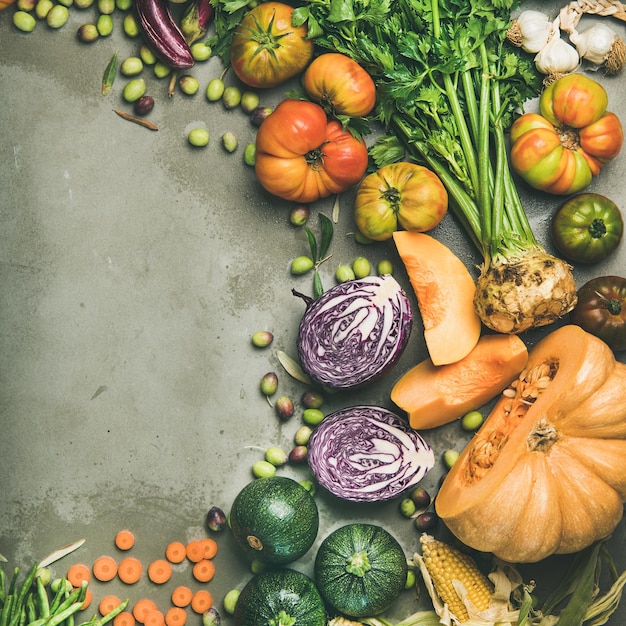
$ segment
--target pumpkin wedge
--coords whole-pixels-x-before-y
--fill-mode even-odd
[[[410,426],[417,430],[435,428],[459,418],[469,411],[479,408],[503,391],[519,374],[527,363],[528,352],[524,342],[516,335],[493,334],[483,335],[469,354],[455,363],[436,366],[431,359],[426,359],[406,372],[394,385],[391,392],[391,400],[408,414]]]
[[[616,361],[613,352],[604,342],[575,325],[566,325],[550,333],[532,348],[524,371],[504,392],[485,422],[463,451],[446,477],[436,498],[436,511],[455,536],[465,544],[481,551],[491,552],[503,560],[511,562],[537,562],[553,554],[576,552],[611,534],[623,516],[623,504],[626,497],[626,405],[623,401],[626,365]]]
[[[394,242],[415,293],[424,328],[424,337],[430,358],[435,365],[442,365],[456,362],[468,355],[477,343],[481,332],[481,322],[474,308],[475,283],[468,270],[460,259],[444,244],[427,234],[413,231],[395,231],[393,235]]]

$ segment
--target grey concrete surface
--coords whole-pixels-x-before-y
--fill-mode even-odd
[[[102,73],[114,50],[123,58],[137,52],[138,43],[122,36],[120,15],[116,15],[114,35],[88,46],[76,42],[75,31],[92,13],[71,10],[69,23],[57,32],[40,23],[32,34],[19,33],[10,25],[10,9],[0,14],[0,289],[0,554],[21,567],[78,538],[88,539],[79,552],[52,566],[55,574],[63,574],[68,564],[112,552],[113,533],[125,526],[137,533],[135,553],[145,560],[161,556],[166,542],[204,536],[204,516],[211,505],[228,509],[234,495],[251,478],[250,467],[270,444],[289,448],[300,417],[281,424],[257,389],[261,376],[272,369],[280,374],[280,392],[299,398],[304,386],[285,375],[275,355],[278,348],[292,354],[303,303],[291,294],[292,287],[310,293],[310,277],[293,278],[288,271],[290,259],[308,251],[305,235],[288,224],[289,204],[266,195],[242,160],[243,146],[254,140],[254,129],[240,110],[228,111],[204,98],[205,85],[223,69],[217,60],[192,69],[202,86],[198,95],[166,97],[167,82],[144,73],[157,106],[149,117],[160,129],[154,133],[116,117],[113,108],[129,108],[121,101],[121,76],[107,97],[100,95]],[[411,553],[418,548],[418,532],[398,513],[397,504],[349,505],[320,492],[321,527],[316,546],[335,525],[364,519],[386,525]],[[373,262],[389,257],[398,268],[397,275],[416,303],[392,245],[357,246],[350,235],[352,193],[342,194],[331,259],[322,269],[324,283],[331,286],[336,265],[364,254]],[[387,378],[355,394],[337,394],[327,400],[326,410],[361,403],[389,404],[391,382],[426,354],[418,314],[410,342],[398,366]],[[216,577],[209,585],[218,606],[227,590],[243,586],[250,572],[226,532],[220,538]],[[524,200],[538,238],[549,248],[547,225],[560,200],[523,190]],[[621,154],[590,187],[624,205],[626,154]],[[473,271],[478,259],[450,215],[434,233],[453,248]],[[448,447],[462,447],[467,439],[454,424],[425,434],[438,456]],[[575,269],[578,285],[597,275],[625,273],[623,244],[618,254],[598,266]],[[597,74],[609,92],[613,110],[626,119],[624,76],[607,79]],[[555,556],[545,567],[527,569],[548,590],[569,559]],[[106,591],[151,596],[166,605],[168,591],[143,582],[131,590],[108,583]],[[395,620],[429,604],[408,592],[389,615]],[[195,126],[207,127],[212,137],[206,149],[194,149],[186,144],[186,131]],[[260,328],[272,330],[276,342],[263,352],[250,346],[249,335]],[[626,568],[623,522],[611,542],[619,570]],[[221,150],[220,137],[226,129],[236,132],[241,146],[232,156]],[[310,224],[315,231],[319,210],[330,216],[334,198],[315,203]],[[443,469],[439,464],[423,482],[433,494]],[[285,91],[262,93],[262,104],[277,105]],[[279,473],[305,479],[306,468],[281,469]],[[310,555],[293,566],[310,573]],[[189,568],[179,567],[177,581],[190,580]],[[624,609],[609,622],[614,626],[626,623]],[[523,337],[532,345],[545,331],[536,331]]]

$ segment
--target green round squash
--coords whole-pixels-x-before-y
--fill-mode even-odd
[[[234,616],[235,626],[259,626],[263,625],[288,626],[326,626],[326,613],[323,600],[313,581],[303,573],[287,568],[264,571],[253,577],[242,590],[236,602]]]
[[[296,481],[287,477],[276,476],[256,479],[245,486],[234,499],[230,513],[230,527],[236,541],[249,558],[272,564],[285,564],[296,560],[306,553],[316,540],[319,524],[319,515],[316,503],[309,491]]]
[[[339,612],[350,617],[360,617],[379,614],[392,605],[405,587],[408,568],[406,556],[398,541],[386,530],[373,524],[355,523],[340,527],[327,536],[321,544],[316,557],[314,569],[317,588],[326,602]]]

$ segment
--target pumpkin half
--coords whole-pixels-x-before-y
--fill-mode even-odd
[[[465,544],[480,551],[491,552],[502,560],[517,563],[536,562],[553,554],[576,552],[611,534],[623,516],[623,503],[626,498],[626,404],[623,399],[626,382],[626,364],[617,362],[611,349],[599,339],[574,325],[566,325],[552,332],[531,349],[526,368],[499,399],[486,421],[465,448],[446,477],[436,498],[436,511],[454,535]]]

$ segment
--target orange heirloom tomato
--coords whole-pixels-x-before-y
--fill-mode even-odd
[[[308,30],[306,25],[296,26],[292,24],[293,7],[283,3],[270,1],[260,4],[246,14],[237,27],[233,36],[230,53],[231,67],[239,79],[247,85],[259,88],[269,88],[279,85],[302,72],[313,56],[313,41],[307,38]]]
[[[340,53],[325,53],[314,59],[307,68],[303,77],[303,86],[309,97],[316,102],[322,105],[330,115],[346,115],[354,117],[365,116],[371,112],[376,102],[376,89],[373,79],[358,63],[349,57]]]
[[[15,1],[16,0],[0,0],[0,11],[1,11],[12,5]]]
[[[567,195],[581,191],[591,183],[593,176],[598,175],[605,164],[619,154],[623,141],[623,130],[619,119],[614,113],[607,112],[608,98],[603,86],[583,74],[573,73],[552,82],[541,95],[539,106],[540,113],[528,113],[521,116],[513,123],[510,131],[512,167],[531,187],[557,195]]]
[[[307,203],[345,191],[362,179],[368,164],[368,152],[365,142],[344,130],[338,121],[329,121],[323,108],[315,103],[291,99],[282,101],[262,123],[257,132],[256,145],[255,172],[260,183],[269,192],[283,199],[303,203]]]
[[[362,180],[356,193],[353,216],[358,229],[367,238],[377,241],[391,239],[393,232],[401,229],[422,232],[432,229],[442,221],[448,210],[448,194],[439,177],[432,171],[422,166],[407,161],[385,165]]]

